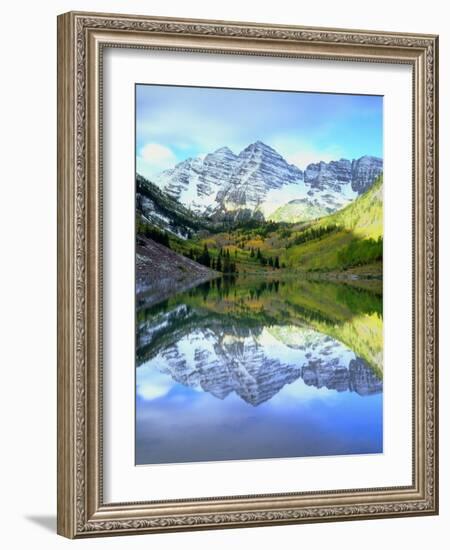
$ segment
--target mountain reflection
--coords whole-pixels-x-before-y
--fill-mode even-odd
[[[234,393],[247,403],[256,406],[271,399],[285,386],[301,378],[306,385],[340,392],[349,391],[364,396],[382,392],[382,381],[379,370],[369,363],[354,350],[333,335],[338,332],[332,310],[328,316],[319,309],[309,309],[296,300],[298,285],[285,289],[283,283],[273,281],[239,286],[218,280],[215,285],[205,284],[181,294],[176,299],[142,310],[138,320],[137,343],[137,363],[169,375],[175,383],[206,392],[221,400]],[[338,298],[342,300],[343,289],[338,287]],[[367,356],[379,357],[375,352]],[[351,326],[353,311],[348,321]],[[376,345],[371,341],[372,352]]]
[[[340,391],[354,391],[363,396],[382,391],[382,381],[378,379],[367,364],[342,344],[331,338],[307,328],[285,327],[241,330],[236,327],[224,326],[219,329],[194,329],[177,342],[168,346],[147,363],[146,368],[155,368],[166,374],[178,383],[210,393],[219,399],[223,399],[233,392],[249,404],[258,405],[270,399],[284,387],[301,377],[306,385]],[[294,341],[303,344],[292,344],[277,337],[284,334]]]
[[[240,277],[219,279],[176,294],[155,304],[152,296],[137,296],[136,351],[136,464],[151,464],[219,460],[340,455],[383,452],[383,373],[382,304],[381,295],[369,290],[328,282],[297,279],[265,280]]]

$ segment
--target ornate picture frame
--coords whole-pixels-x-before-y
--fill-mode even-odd
[[[438,189],[438,37],[431,35],[301,27],[278,25],[71,12],[58,16],[58,533],[69,538],[158,532],[427,515],[438,513]],[[146,502],[104,502],[103,450],[103,217],[102,95],[103,53],[105,48],[136,48],[148,51],[170,51],[261,56],[279,58],[320,59],[409,65],[412,69],[412,206],[413,295],[412,359],[412,484],[405,486],[296,492],[155,500],[150,493]]]

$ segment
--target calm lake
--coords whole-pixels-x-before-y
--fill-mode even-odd
[[[383,453],[382,310],[382,295],[342,284],[298,279],[276,280],[241,278],[216,279],[180,293],[156,305],[146,306],[144,299],[137,298],[136,390],[136,464],[152,464],[247,459]]]

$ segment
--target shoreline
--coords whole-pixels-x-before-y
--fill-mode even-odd
[[[219,278],[222,275],[217,272],[213,272],[210,274],[205,274],[189,279],[186,277],[175,281],[170,278],[159,279],[158,281],[153,281],[143,290],[136,292],[136,310],[153,306],[167,299],[173,295],[188,290],[208,281]]]
[[[270,272],[266,271],[258,271],[232,274],[234,279],[245,281],[258,280],[289,280],[301,278],[307,280],[347,285],[379,294],[382,294],[382,276],[369,275],[367,276],[343,272],[295,272],[287,270],[275,270]],[[141,279],[145,278],[140,276],[140,289],[136,293],[137,310],[150,307],[159,303],[174,295],[188,290],[206,282],[221,278],[225,279],[232,278],[230,275],[211,270],[208,273],[204,272],[195,276],[190,273],[185,273],[175,281],[173,277],[161,277],[157,280],[153,277],[146,283]]]

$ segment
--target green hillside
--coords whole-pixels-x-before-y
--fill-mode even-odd
[[[366,193],[362,195],[343,209],[318,221],[316,225],[321,226],[333,224],[338,225],[345,229],[353,232],[355,236],[376,239],[383,236],[383,178],[381,176]]]
[[[158,232],[156,240],[191,259],[221,272],[246,274],[299,271],[304,272],[339,272],[348,271],[347,276],[355,278],[380,278],[382,271],[383,239],[383,211],[382,196],[383,182],[381,176],[368,191],[342,210],[313,221],[298,223],[250,220],[244,220],[227,228],[210,220],[198,218],[173,200],[169,199],[147,181],[137,181],[139,196],[152,201],[156,208],[148,214],[154,218],[138,224],[138,231],[154,239],[152,225],[160,232],[164,230],[158,222],[164,218],[171,233],[161,237]],[[180,238],[176,233],[182,232],[189,238]]]
[[[383,242],[383,213],[382,196],[383,182],[381,177],[370,190],[343,209],[312,223],[306,228],[293,235],[286,251],[281,257],[288,267],[311,271],[324,271],[340,270],[356,266],[373,264],[373,272],[381,274],[381,266]],[[315,233],[321,230],[325,232],[321,237],[306,239],[310,234],[312,238]]]

